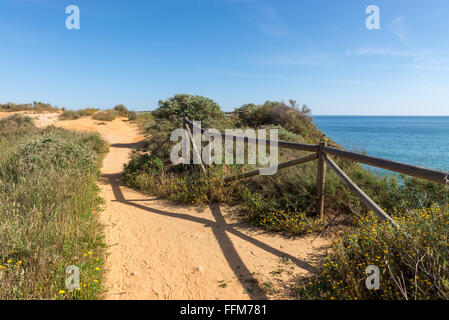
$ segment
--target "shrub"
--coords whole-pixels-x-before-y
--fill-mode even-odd
[[[206,125],[217,120],[223,120],[225,117],[218,104],[212,100],[201,96],[196,96],[185,94],[179,94],[164,101],[159,101],[159,108],[152,113],[155,118],[179,122],[185,117],[189,118],[192,121],[203,121]]]
[[[78,111],[64,110],[63,113],[58,117],[62,120],[75,120],[84,117],[86,117],[94,115],[98,110],[99,109],[91,108],[84,108],[86,109],[76,110]]]
[[[111,110],[109,110],[105,111],[99,112],[93,115],[92,117],[94,120],[103,121],[107,121],[109,122],[115,120],[117,116],[116,112]]]
[[[27,132],[32,132],[36,129],[32,122],[32,118],[18,114],[13,115],[0,119],[0,135],[3,136],[19,135],[23,134]]]
[[[86,108],[77,111],[80,116],[82,117],[86,117],[94,115],[97,111],[98,113],[98,109],[94,108]]]
[[[301,109],[296,105],[296,101],[290,100],[290,106],[289,106],[282,102],[274,101],[266,101],[263,105],[247,104],[235,110],[236,115],[241,119],[243,124],[250,127],[259,127],[265,125],[279,125],[291,132],[315,139],[323,139],[325,135],[312,124],[311,111],[307,105],[303,105]]]
[[[323,225],[322,221],[309,216],[305,211],[299,211],[296,208],[289,206],[282,208],[276,203],[265,203],[268,201],[272,201],[272,199],[267,199],[261,194],[253,194],[251,193],[246,197],[247,201],[243,204],[243,209],[246,214],[248,223],[261,227],[266,230],[273,231],[287,231],[289,234],[298,235],[310,233],[318,231],[322,229]],[[288,202],[288,198],[284,199]]]
[[[81,118],[81,117],[80,113],[76,111],[66,110],[58,117],[62,120],[75,120]]]
[[[118,115],[123,116],[128,116],[128,109],[122,104],[118,104],[120,105],[116,105],[113,110],[117,112]]]
[[[299,298],[319,299],[449,299],[449,241],[447,237],[449,230],[449,206],[434,205],[424,209],[392,213],[401,229],[394,228],[386,222],[380,222],[378,218],[373,215],[358,219],[355,226],[351,232],[345,234],[342,239],[335,244],[331,253],[322,263],[319,275],[298,287]],[[376,265],[380,270],[380,290],[368,290],[365,283],[367,278],[366,268],[371,265]]]
[[[9,103],[4,104],[0,104],[0,111],[8,112],[27,111],[31,111],[39,113],[48,112],[58,112],[59,110],[58,108],[46,103],[34,101],[33,103],[25,104],[17,104],[9,102]]]
[[[17,157],[10,158],[15,162],[11,166],[17,173],[28,170],[41,170],[50,165],[53,168],[59,170],[68,170],[75,162],[77,167],[83,170],[93,170],[96,165],[95,159],[96,155],[91,149],[81,145],[76,141],[65,140],[60,138],[58,131],[47,134],[42,134],[35,138],[30,140],[24,145],[17,148],[20,155],[20,161],[17,163]]]
[[[141,113],[137,114],[136,122],[139,127],[144,131],[147,132],[149,131],[151,127],[155,125],[155,121],[153,116],[151,112],[144,112],[146,113]]]
[[[138,115],[137,112],[133,111],[129,111],[128,114],[128,119],[129,121],[133,121],[137,120]]]

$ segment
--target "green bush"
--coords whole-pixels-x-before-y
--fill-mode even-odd
[[[309,139],[317,140],[324,139],[324,136],[320,130],[313,125],[311,115],[311,110],[307,105],[303,105],[301,109],[296,105],[296,101],[290,99],[290,107],[283,102],[273,101],[268,101],[261,105],[247,104],[235,110],[236,115],[242,120],[243,125],[255,128],[266,125],[278,125],[293,133],[299,134]]]
[[[87,170],[94,170],[96,164],[95,160],[96,156],[92,149],[85,148],[76,141],[65,140],[60,138],[58,131],[40,135],[37,137],[28,141],[25,145],[19,147],[18,151],[20,155],[20,161],[17,163],[17,157],[10,158],[14,162],[10,165],[18,172],[29,170],[42,170],[48,165],[59,170],[68,170],[75,162],[80,169]]]
[[[128,109],[122,104],[118,104],[120,105],[116,105],[113,110],[119,115],[124,117],[128,116]]]
[[[107,121],[109,122],[115,120],[117,116],[117,114],[116,112],[111,110],[107,110],[107,111],[98,112],[92,116],[93,119],[99,121]]]
[[[224,114],[217,103],[210,99],[200,96],[196,96],[185,94],[179,94],[164,101],[159,101],[159,108],[152,113],[155,118],[171,121],[174,121],[179,124],[185,116],[192,121],[201,121],[207,125],[215,121],[224,119]]]
[[[148,132],[153,125],[154,127],[155,122],[154,118],[151,112],[145,112],[143,113],[138,113],[136,118],[135,121],[139,128],[141,128],[144,132]]]
[[[128,114],[128,119],[129,121],[133,121],[137,120],[138,115],[137,112],[133,111],[129,111]]]

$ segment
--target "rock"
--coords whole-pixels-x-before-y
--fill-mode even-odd
[[[204,268],[200,266],[198,266],[197,268],[196,266],[196,271],[201,272],[201,274],[204,270]]]

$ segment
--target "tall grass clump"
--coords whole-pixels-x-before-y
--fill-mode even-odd
[[[0,147],[2,151],[0,159],[0,299],[94,299],[100,297],[102,290],[101,284],[104,258],[104,242],[102,229],[98,217],[101,200],[98,195],[97,181],[100,175],[99,168],[103,156],[108,150],[108,146],[96,133],[79,133],[52,127],[41,129],[35,128],[29,119],[18,115],[0,120]],[[69,290],[65,288],[66,268],[72,264],[80,268],[81,286],[80,290]]]

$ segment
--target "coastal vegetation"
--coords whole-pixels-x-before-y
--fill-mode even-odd
[[[311,162],[281,170],[272,176],[259,176],[227,183],[224,178],[256,169],[262,165],[209,165],[205,174],[198,165],[170,163],[170,154],[173,144],[170,140],[171,131],[183,127],[183,117],[201,122],[203,128],[215,128],[222,132],[226,129],[278,129],[279,140],[312,144],[324,142],[331,146],[341,147],[316,126],[307,105],[298,106],[296,101],[268,101],[262,104],[246,104],[236,109],[232,116],[226,116],[215,101],[205,97],[180,94],[160,102],[156,111],[137,114],[121,104],[105,112],[91,107],[76,111],[63,110],[59,119],[70,120],[90,117],[101,122],[126,117],[147,134],[143,150],[135,150],[124,168],[124,183],[135,189],[180,203],[204,206],[214,203],[229,203],[240,207],[239,218],[256,227],[290,236],[333,234],[338,240],[332,245],[326,258],[318,263],[318,273],[298,280],[296,294],[299,299],[449,299],[449,245],[447,237],[449,230],[449,194],[447,186],[405,176],[391,175],[369,170],[361,164],[334,158],[339,167],[398,223],[399,229],[380,221],[332,172],[327,175],[325,189],[325,215],[322,221],[316,214],[317,188],[317,163]],[[102,157],[108,150],[108,146],[96,133],[79,133],[52,127],[41,129],[35,127],[30,118],[17,114],[0,120],[0,272],[0,299],[95,299],[101,297],[104,259],[104,239],[98,215],[102,201],[98,196],[97,184]],[[76,264],[81,270],[81,290],[66,290],[65,285],[65,267]],[[30,110],[36,112],[60,111],[46,104],[34,103],[30,105],[1,104],[0,111]],[[369,290],[366,285],[368,266],[378,267],[380,274],[379,289]],[[309,155],[302,151],[279,149],[279,163]]]
[[[79,119],[85,117],[91,117],[95,120],[102,121],[107,121],[109,122],[114,120],[118,117],[127,117],[131,120],[135,120],[137,117],[137,113],[133,111],[129,111],[124,105],[120,104],[111,109],[102,111],[96,108],[87,108],[74,111],[75,110],[63,110],[63,113],[58,117],[62,120],[74,120]]]
[[[183,117],[202,122],[202,128],[214,128],[220,130],[236,128],[254,128],[279,129],[279,140],[315,144],[324,141],[333,146],[340,147],[316,127],[307,106],[298,107],[295,101],[268,101],[261,105],[247,104],[235,110],[234,117],[226,117],[215,101],[199,96],[177,95],[159,103],[159,107],[150,114],[140,115],[136,121],[148,135],[145,151],[135,151],[124,171],[124,183],[141,191],[183,203],[204,205],[215,202],[227,202],[240,205],[243,220],[266,230],[293,235],[332,231],[344,235],[335,245],[327,260],[319,266],[320,272],[316,277],[298,285],[298,296],[311,298],[358,299],[370,298],[377,299],[443,298],[449,289],[446,285],[448,252],[444,249],[445,225],[449,197],[447,187],[418,179],[404,176],[389,175],[371,171],[356,163],[338,159],[334,160],[362,190],[400,223],[408,231],[403,234],[378,221],[359,199],[348,190],[334,174],[327,175],[325,190],[325,220],[318,219],[315,213],[317,164],[312,162],[282,170],[272,176],[262,176],[225,184],[225,177],[252,170],[258,166],[246,165],[213,165],[208,167],[206,174],[202,174],[197,165],[171,165],[169,156],[172,144],[169,139],[172,130],[183,127]],[[388,291],[367,292],[364,282],[366,278],[365,267],[376,262],[384,274],[389,273],[382,288]],[[304,152],[279,149],[279,163],[308,155]],[[408,282],[413,275],[423,279],[424,283]],[[413,237],[413,241],[405,237],[405,233]]]
[[[98,109],[94,108],[87,108],[75,111],[71,110],[64,110],[62,114],[58,117],[62,120],[75,120],[80,118],[93,116],[93,115],[99,111]]]
[[[117,116],[117,114],[116,112],[112,110],[107,110],[109,111],[103,111],[96,113],[92,116],[93,119],[99,121],[107,121],[109,122],[115,120]]]
[[[304,299],[385,299],[428,300],[442,299],[447,300],[449,296],[449,271],[448,267],[449,251],[449,244],[447,236],[449,232],[449,205],[441,205],[435,204],[429,207],[402,212],[398,211],[390,212],[401,229],[395,228],[385,222],[381,222],[372,214],[357,218],[350,232],[343,235],[342,239],[335,243],[331,252],[321,264],[319,274],[311,279],[303,279],[297,290],[298,297]],[[379,286],[373,290],[369,290],[366,285],[367,276],[366,271],[368,266],[375,266],[379,268]]]
[[[56,112],[60,110],[59,108],[55,107],[50,104],[41,102],[33,101],[35,102],[24,104],[19,104],[8,102],[10,103],[0,104],[0,111],[3,112],[10,112],[27,111],[31,111],[35,113],[52,112]]]
[[[16,114],[0,120],[0,200],[0,299],[95,299],[101,297],[104,256],[104,239],[98,216],[102,201],[99,197],[97,182],[100,175],[99,168],[104,154],[110,149],[97,133],[81,133],[53,127],[42,129],[36,128],[30,118]],[[66,267],[74,265],[80,269],[81,286],[79,290],[68,290],[65,285]]]

